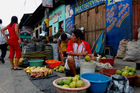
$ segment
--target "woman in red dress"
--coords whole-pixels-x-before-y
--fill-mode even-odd
[[[11,69],[20,70],[21,69],[18,65],[19,60],[21,56],[21,51],[20,46],[21,40],[19,35],[19,31],[18,18],[15,16],[14,15],[11,19],[11,23],[7,26],[5,27],[1,30],[4,36],[7,41],[10,48],[10,55],[9,56],[11,64]],[[4,31],[7,30],[8,28],[9,36],[9,40],[8,38],[5,34]],[[14,56],[15,54],[15,65],[13,62]]]

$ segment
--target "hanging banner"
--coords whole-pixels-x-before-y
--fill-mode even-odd
[[[67,5],[66,4],[65,12],[66,20],[65,21],[65,25],[66,23],[65,28],[66,28],[65,31],[71,34],[72,34],[72,32],[74,28],[74,5],[69,5],[71,4]]]
[[[53,0],[42,0],[42,6],[47,7],[53,7]]]
[[[46,27],[49,27],[49,19],[48,18],[44,18],[46,19],[44,20],[46,24]]]

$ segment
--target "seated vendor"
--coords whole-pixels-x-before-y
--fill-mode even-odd
[[[71,35],[67,34],[68,33],[64,33],[59,37],[58,42],[58,48],[60,59],[62,63],[63,66],[64,64],[64,57],[68,57],[67,56],[66,52],[68,44],[68,40],[72,39],[71,38]]]
[[[69,40],[67,50],[68,57],[67,58],[65,66],[66,70],[70,70],[73,74],[74,75],[76,75],[76,69],[80,68],[80,59],[84,59],[84,55],[85,56],[89,54],[92,54],[91,50],[89,45],[86,41],[82,40],[83,36],[83,34],[81,30],[74,30],[72,33],[72,40]]]

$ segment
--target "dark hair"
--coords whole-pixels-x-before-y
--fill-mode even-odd
[[[81,30],[77,29],[72,32],[76,37],[77,39],[79,37],[82,41],[84,39],[84,35]]]
[[[66,40],[67,38],[67,36],[64,32],[61,36],[61,40]]]
[[[18,18],[16,16],[12,16],[10,25],[11,27],[14,23],[18,23]]]
[[[2,19],[0,19],[0,24],[2,24]]]

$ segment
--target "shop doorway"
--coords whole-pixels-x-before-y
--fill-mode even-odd
[[[52,36],[52,26],[50,26],[49,29],[49,35]]]
[[[59,31],[62,31],[60,32],[64,31],[63,28],[64,28],[63,25],[64,27],[63,22],[62,20],[60,23],[59,21]]]
[[[140,0],[133,0],[133,39],[137,40],[138,38],[138,29],[140,26]]]
[[[106,31],[106,22],[105,18],[106,12],[106,8],[105,4],[100,4],[102,5],[99,5],[95,7],[85,11],[79,14],[75,15],[75,22],[76,28],[84,27],[85,31],[84,32],[85,36],[85,40],[89,42],[90,46],[91,47],[92,47],[98,37],[101,33],[101,32]]]
[[[38,38],[38,34],[39,34],[37,29],[36,32],[36,38]]]

